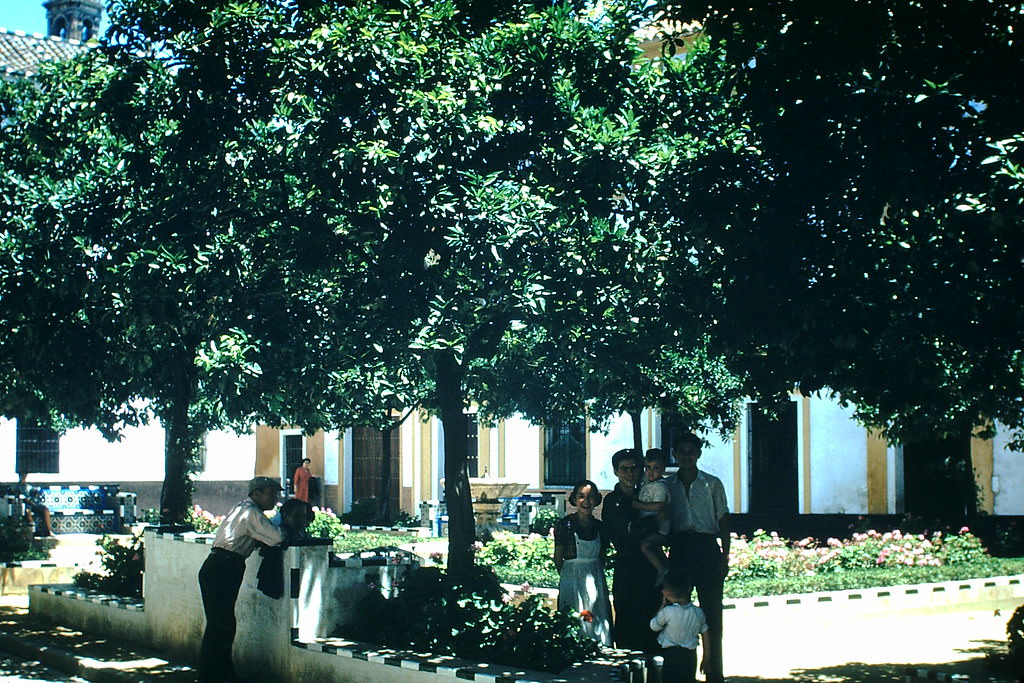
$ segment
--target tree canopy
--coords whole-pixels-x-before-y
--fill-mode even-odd
[[[465,407],[475,402],[485,415],[595,416],[655,407],[731,429],[737,400],[826,391],[855,404],[860,418],[897,438],[960,433],[994,419],[1021,428],[1021,119],[1020,74],[1020,12],[996,2],[845,0],[826,4],[781,0],[750,7],[730,3],[344,2],[117,0],[108,39],[89,55],[1,89],[3,228],[0,244],[0,318],[12,333],[0,342],[4,412],[118,427],[156,414],[168,429],[166,518],[184,515],[190,461],[203,430],[260,421],[314,428],[390,423],[392,410],[419,404],[441,416],[454,565],[468,564],[473,537],[466,472]],[[653,25],[665,29],[663,59],[641,59],[636,31]]]

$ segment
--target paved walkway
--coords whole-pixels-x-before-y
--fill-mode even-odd
[[[1002,683],[1016,681],[1006,657],[1006,622],[1011,615],[972,611],[923,616],[896,616],[837,620],[825,628],[807,629],[791,623],[781,622],[774,628],[766,628],[763,621],[745,626],[741,618],[726,622],[725,654],[727,659],[726,674],[733,681],[882,682],[902,681],[906,668],[923,669],[934,675],[938,673],[969,675],[972,683],[988,681]]]
[[[831,626],[813,631],[788,622],[779,622],[773,628],[760,621],[737,619],[726,622],[726,674],[733,683],[792,681],[823,683],[876,683],[901,681],[908,666],[936,673],[968,674],[971,682],[1013,683],[1022,672],[1012,673],[1005,657],[1006,641],[1005,624],[1010,615],[987,612],[961,612],[931,616],[900,616],[881,618],[838,619]],[[162,655],[63,627],[39,623],[28,617],[26,596],[8,596],[0,599],[0,650],[91,681],[124,683],[144,681],[181,682],[194,680],[194,671],[182,663],[165,660]]]

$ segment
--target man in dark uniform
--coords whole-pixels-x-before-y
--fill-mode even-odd
[[[633,506],[644,465],[643,457],[634,449],[622,449],[612,456],[612,466],[618,481],[615,487],[603,500],[602,519],[615,550],[612,593],[615,615],[613,627],[613,638],[616,648],[653,652],[658,649],[656,635],[649,627],[650,620],[660,608],[661,597],[655,583],[657,577],[655,568],[641,552],[640,542],[646,535],[637,522],[640,514]]]

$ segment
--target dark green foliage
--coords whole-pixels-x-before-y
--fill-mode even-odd
[[[49,554],[45,551],[33,547],[33,529],[31,525],[9,515],[0,522],[0,562],[14,562],[28,560],[46,559]]]
[[[340,519],[343,523],[355,526],[387,525],[378,519],[378,503],[376,498],[371,498],[353,502],[350,510],[340,515]]]
[[[539,511],[530,525],[530,533],[545,536],[549,535],[554,525],[560,517],[559,513],[553,508],[544,508]]]
[[[399,648],[453,655],[505,665],[555,672],[595,654],[598,650],[594,642],[582,634],[578,616],[563,612],[551,613],[539,595],[531,597],[519,605],[511,604],[493,572],[487,568],[474,568],[472,572],[457,580],[434,568],[420,568],[409,574],[396,597],[387,600],[374,591],[357,607],[357,620],[341,632],[343,637]]]
[[[142,596],[144,561],[143,536],[133,536],[126,542],[113,536],[103,536],[97,543],[101,550],[99,554],[103,569],[102,573],[81,572],[74,577],[75,586],[122,596],[137,597]]]
[[[406,535],[398,534],[378,533],[363,531],[344,531],[339,535],[334,537],[333,551],[337,553],[357,553],[379,548],[393,548],[413,540],[412,538]]]

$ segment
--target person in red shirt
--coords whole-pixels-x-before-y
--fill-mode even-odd
[[[309,501],[309,482],[312,475],[308,466],[311,461],[309,458],[304,458],[301,464],[293,474],[293,480],[294,498],[301,500],[308,503]]]

